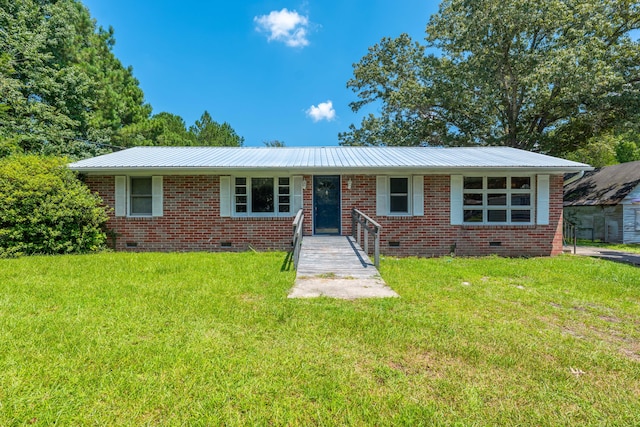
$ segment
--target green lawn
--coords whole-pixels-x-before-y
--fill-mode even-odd
[[[562,256],[550,259],[459,258],[382,260],[381,273],[401,299],[345,301],[328,299],[292,300],[286,298],[295,273],[281,270],[284,253],[204,254],[140,254],[106,253],[86,256],[36,257],[0,261],[0,426],[25,425],[465,425],[640,425],[640,269],[597,259]]]
[[[624,244],[606,243],[598,241],[584,240],[578,240],[577,243],[578,246],[586,246],[617,250],[622,251],[633,253],[640,253],[640,244]]]

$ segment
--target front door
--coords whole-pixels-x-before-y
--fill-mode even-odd
[[[340,234],[340,176],[336,175],[329,176],[313,176],[314,200],[314,234]]]

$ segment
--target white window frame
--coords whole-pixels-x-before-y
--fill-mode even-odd
[[[424,215],[424,175],[378,175],[376,178],[376,216],[382,216],[397,217],[420,216]],[[395,178],[407,179],[407,212],[391,212],[391,191],[390,180]]]
[[[159,217],[163,216],[163,176],[134,175],[122,176],[115,176],[115,207],[114,212],[116,217],[146,218]],[[131,213],[132,204],[131,202],[132,194],[132,180],[141,178],[151,179],[151,200],[152,208],[151,213]]]
[[[501,226],[505,225],[514,226],[527,226],[536,224],[536,175],[509,175],[499,174],[479,175],[469,174],[462,176],[462,182],[461,195],[462,201],[461,205],[462,209],[461,215],[462,225],[472,226],[476,225],[483,226]],[[511,212],[520,210],[531,212],[529,222],[511,221]],[[526,189],[511,189],[511,182],[512,178],[529,178],[530,188]],[[464,189],[464,178],[482,178],[482,189]],[[488,178],[506,178],[506,189],[488,189]],[[488,194],[506,194],[506,205],[490,205],[488,201]],[[482,211],[482,221],[464,221],[464,215],[467,210],[473,210]],[[482,202],[480,205],[464,205],[465,194],[477,194],[482,196]],[[516,194],[525,194],[529,195],[529,205],[512,205],[512,195]],[[489,211],[506,211],[506,221],[488,221]]]
[[[153,180],[152,176],[129,176],[128,179],[127,193],[128,217],[153,217]],[[150,199],[151,205],[151,211],[148,213],[134,213],[132,209],[133,209],[133,197],[135,197],[133,193],[133,181],[139,179],[149,179],[151,186],[151,193],[147,195],[141,195]]]
[[[413,211],[412,201],[413,197],[412,196],[413,192],[412,185],[412,176],[388,176],[387,192],[387,196],[388,216],[411,216]],[[406,195],[407,203],[407,211],[402,212],[400,211],[391,211],[391,199],[393,194],[400,194],[398,193],[391,193],[391,179],[406,179],[407,183],[407,191]]]
[[[231,192],[231,216],[235,217],[291,217],[297,213],[293,212],[294,206],[294,177],[289,175],[267,176],[259,174],[257,175],[241,175],[231,176],[230,182]],[[252,202],[251,185],[252,179],[272,179],[274,194],[274,212],[252,212]],[[289,196],[289,212],[280,212],[280,196]],[[237,205],[241,205],[237,201],[237,196],[247,196],[246,207],[246,212],[237,212]],[[236,178],[241,178],[245,179],[246,194],[236,194],[236,189],[241,186],[236,185]],[[286,178],[290,181],[287,186],[289,189],[289,193],[280,193],[280,187],[286,187],[278,183],[281,178]]]

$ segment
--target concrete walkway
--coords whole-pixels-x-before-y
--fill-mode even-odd
[[[303,239],[295,284],[288,296],[290,298],[306,298],[323,296],[344,299],[399,297],[397,293],[388,287],[369,258],[351,237],[343,236],[305,236]]]
[[[640,267],[640,254],[632,253],[609,249],[596,247],[578,246],[577,249],[576,255],[594,257],[603,259],[632,265]],[[566,253],[573,253],[573,246],[565,246],[564,249]]]

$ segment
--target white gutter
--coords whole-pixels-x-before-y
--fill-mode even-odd
[[[585,170],[580,170],[578,173],[567,180],[566,181],[565,180],[563,185],[567,185],[572,183],[583,177],[585,173]]]

